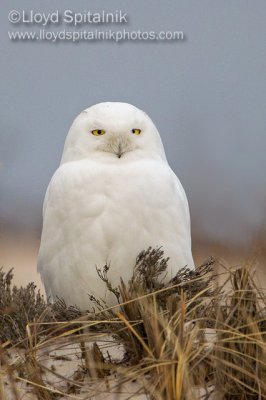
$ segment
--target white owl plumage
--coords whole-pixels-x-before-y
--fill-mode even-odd
[[[74,121],[67,136],[60,165],[51,180],[46,193],[43,210],[43,227],[38,260],[38,270],[44,283],[47,296],[54,300],[58,297],[63,298],[67,304],[77,305],[83,309],[91,308],[88,293],[105,300],[110,305],[116,304],[114,299],[98,276],[96,269],[110,263],[109,278],[114,286],[118,285],[121,277],[126,282],[131,278],[137,255],[149,247],[162,247],[166,256],[170,257],[167,276],[169,280],[182,266],[194,267],[191,249],[190,218],[187,200],[183,187],[167,162],[159,133],[151,120],[144,112],[129,104],[116,102],[107,102],[94,105],[81,113]]]

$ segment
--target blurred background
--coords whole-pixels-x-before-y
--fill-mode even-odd
[[[17,283],[23,284],[33,279],[40,284],[36,271],[36,260],[41,233],[42,215],[42,204],[46,188],[59,163],[66,135],[73,118],[84,108],[101,101],[122,101],[131,103],[146,111],[157,125],[163,140],[169,163],[181,181],[187,193],[191,212],[194,254],[197,264],[210,255],[218,256],[227,265],[235,265],[255,259],[258,264],[257,271],[260,282],[266,281],[266,269],[263,265],[266,233],[266,123],[265,113],[266,91],[266,4],[265,0],[223,2],[216,0],[164,0],[150,0],[140,3],[124,0],[103,1],[35,0],[2,0],[0,20],[1,85],[0,130],[0,265],[6,270],[14,268]],[[162,31],[183,31],[185,38],[179,41],[128,41],[117,43],[111,41],[71,42],[10,41],[8,31],[39,31],[40,25],[11,24],[8,20],[10,10],[47,13],[57,10],[62,14],[66,8],[80,13],[85,10],[93,12],[122,10],[128,14],[129,22],[125,25],[93,26],[83,25],[77,29],[84,29]],[[57,31],[71,27],[50,24],[45,30]]]

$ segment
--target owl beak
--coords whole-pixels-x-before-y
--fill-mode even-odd
[[[116,135],[110,135],[109,139],[106,143],[107,147],[106,146],[106,150],[112,153],[118,158],[120,159],[126,153],[130,150],[129,141],[123,137]]]
[[[118,158],[122,158],[121,157],[123,153],[122,152],[121,144],[119,143],[118,147],[118,151],[116,153]]]

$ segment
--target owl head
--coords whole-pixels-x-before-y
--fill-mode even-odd
[[[158,132],[152,121],[146,113],[132,105],[126,103],[114,102],[107,102],[94,105],[81,112],[74,121],[67,136],[63,152],[61,163],[63,163],[85,159],[91,159],[95,158],[99,161],[113,163],[138,160],[147,158],[152,159],[161,159],[165,160],[165,152]]]

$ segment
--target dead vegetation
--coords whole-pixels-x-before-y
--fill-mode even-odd
[[[138,256],[132,278],[129,283],[122,282],[118,288],[112,287],[108,279],[109,266],[104,266],[102,270],[98,270],[99,279],[103,280],[116,297],[119,305],[110,309],[99,299],[91,298],[95,305],[93,312],[82,313],[75,307],[67,307],[62,299],[53,305],[47,305],[33,285],[18,289],[12,286],[12,272],[0,274],[0,355],[1,359],[0,376],[0,399],[21,399],[27,391],[34,393],[37,400],[107,398],[109,393],[121,393],[127,391],[132,393],[119,398],[128,398],[158,400],[187,400],[200,399],[235,400],[266,399],[266,297],[264,292],[256,287],[249,268],[244,267],[230,273],[227,282],[218,286],[214,277],[214,260],[207,261],[195,271],[184,268],[168,283],[164,278],[168,260],[164,259],[162,250],[149,248]]]

